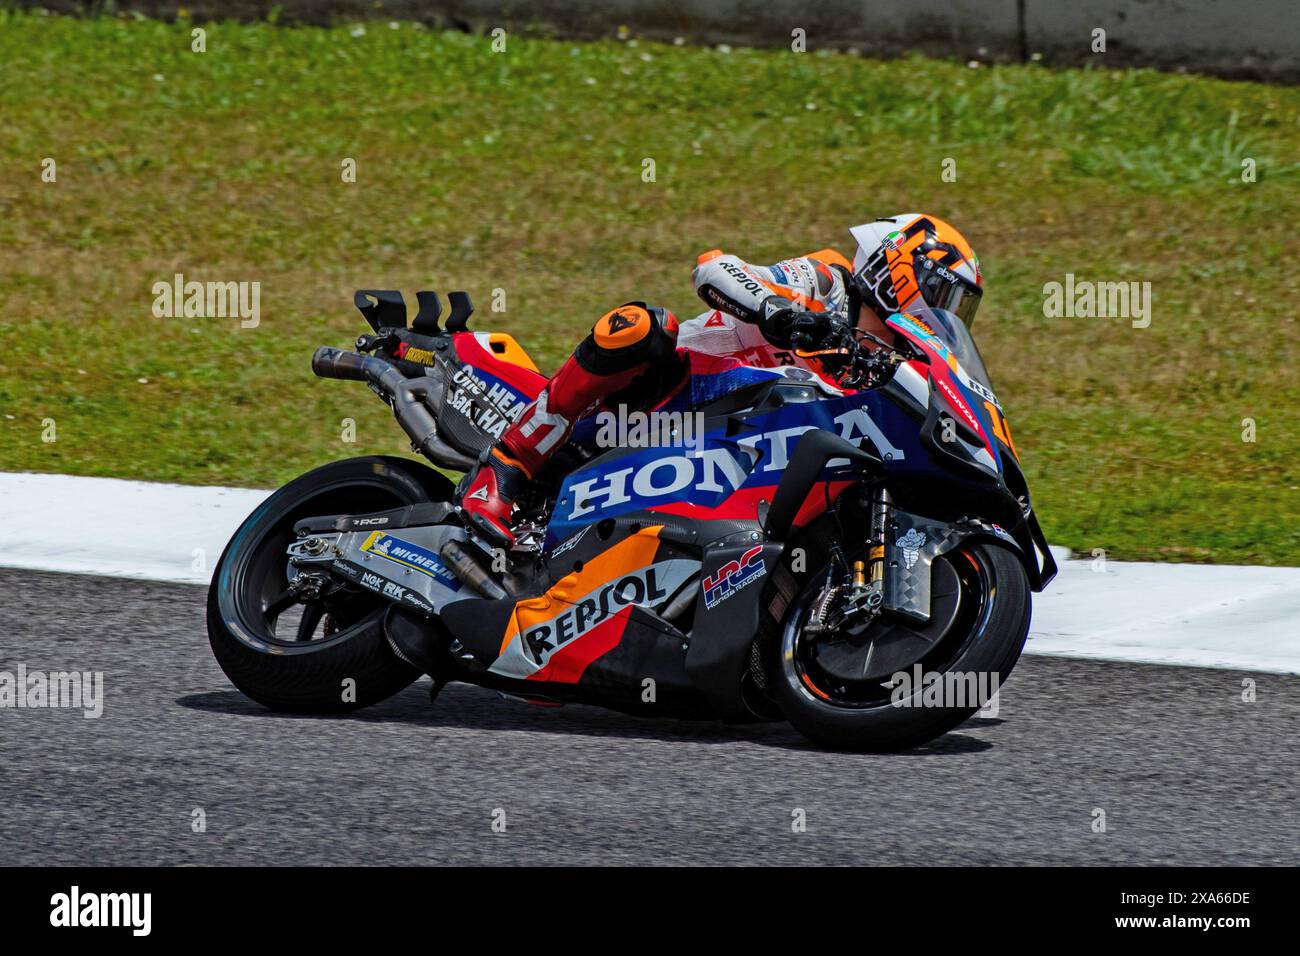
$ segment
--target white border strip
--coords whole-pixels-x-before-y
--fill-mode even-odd
[[[1041,594],[1034,596],[1034,619],[1026,651],[1063,656],[1300,674],[1300,569],[1285,567],[1228,566],[1077,560],[1062,563],[1059,577]]]
[[[271,493],[259,490],[179,485],[57,475],[0,473],[0,567],[91,574],[206,585],[226,544],[244,519]]]
[[[1027,652],[1062,656],[1300,674],[1300,568],[1279,568],[1081,561],[1063,561],[1060,574],[1044,593],[1034,596],[1034,618]],[[0,566],[207,585],[220,554],[238,526],[270,493],[258,490],[188,486],[56,475],[0,473]]]

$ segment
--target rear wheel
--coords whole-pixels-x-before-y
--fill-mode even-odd
[[[239,528],[217,564],[209,593],[207,618],[210,644],[217,661],[231,682],[250,698],[273,709],[315,713],[341,712],[381,701],[412,683],[421,673],[394,653],[387,641],[382,622],[388,602],[367,591],[333,586],[316,593],[293,586],[285,548],[294,540],[293,525],[306,517],[337,514],[363,514],[431,500],[450,500],[454,489],[449,479],[416,462],[386,457],[363,457],[327,464],[295,479],[271,495]]]
[[[918,745],[945,733],[968,718],[985,702],[974,691],[994,692],[1018,661],[1030,626],[1030,589],[1021,561],[1007,549],[985,543],[973,544],[935,559],[933,567],[931,621],[923,626],[880,617],[856,638],[828,633],[814,638],[804,632],[816,597],[823,587],[824,575],[814,575],[786,614],[779,643],[779,659],[773,664],[776,698],[786,717],[802,733],[822,746],[866,751],[893,751]],[[923,692],[924,679],[941,681],[950,691],[939,705]],[[910,694],[904,695],[896,691],[892,678],[899,673],[908,674]],[[938,675],[924,678],[920,687],[914,680],[919,665],[921,675]],[[954,702],[954,696],[965,695],[960,704]],[[910,706],[898,706],[905,698]]]

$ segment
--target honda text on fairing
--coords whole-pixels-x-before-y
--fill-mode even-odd
[[[477,684],[538,704],[581,702],[646,715],[737,721],[785,719],[818,744],[855,749],[897,749],[935,738],[973,714],[976,701],[921,706],[897,693],[899,673],[982,674],[1004,681],[1021,653],[1030,622],[1030,592],[1041,590],[1056,570],[1033,510],[1006,418],[969,331],[955,314],[918,305],[886,319],[894,342],[854,329],[815,357],[746,347],[741,357],[709,349],[730,321],[718,313],[682,328],[689,376],[655,411],[698,414],[704,429],[689,445],[601,448],[594,414],[586,417],[516,505],[511,550],[494,549],[465,522],[449,478],[415,460],[366,456],[327,464],[288,483],[262,504],[234,535],[216,570],[207,606],[211,646],[226,675],[248,696],[274,709],[324,713],[377,703],[428,673],[435,691],[453,680]],[[415,450],[443,469],[465,472],[538,394],[546,381],[513,337],[468,330],[469,297],[455,292],[445,328],[438,294],[423,291],[411,326],[400,293],[363,290],[355,298],[371,329],[350,352],[322,346],[311,362],[318,376],[363,381],[390,405]]]

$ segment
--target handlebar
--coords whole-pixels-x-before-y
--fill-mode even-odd
[[[882,384],[892,376],[899,363],[915,356],[909,351],[905,351],[864,330],[856,328],[839,316],[839,321],[832,320],[830,330],[815,348],[796,348],[800,357],[821,359],[824,368],[842,388],[871,388]]]

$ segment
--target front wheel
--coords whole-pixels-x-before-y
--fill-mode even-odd
[[[272,709],[310,713],[342,712],[383,700],[414,682],[420,672],[394,653],[387,641],[382,619],[389,602],[370,592],[345,586],[308,596],[291,586],[286,548],[295,538],[293,526],[305,517],[376,512],[427,501],[450,500],[454,489],[449,479],[416,462],[390,457],[363,457],[330,463],[303,475],[276,491],[246,519],[229,543],[216,568],[209,592],[207,618],[210,644],[217,661],[231,682],[248,697]]]
[[[984,703],[979,692],[994,692],[1010,673],[1022,651],[1030,623],[1030,589],[1021,561],[1006,548],[984,543],[972,543],[936,558],[932,570],[932,615],[927,626],[880,618],[855,638],[832,634],[812,638],[804,632],[824,579],[815,575],[790,607],[783,624],[778,658],[772,666],[777,701],[790,724],[816,743],[839,749],[887,752],[909,748],[938,737],[970,717]],[[931,695],[922,692],[926,680],[934,681]],[[909,684],[894,683],[899,673],[907,675]],[[918,674],[929,675],[919,686],[913,678]],[[940,687],[946,695],[935,702]]]

